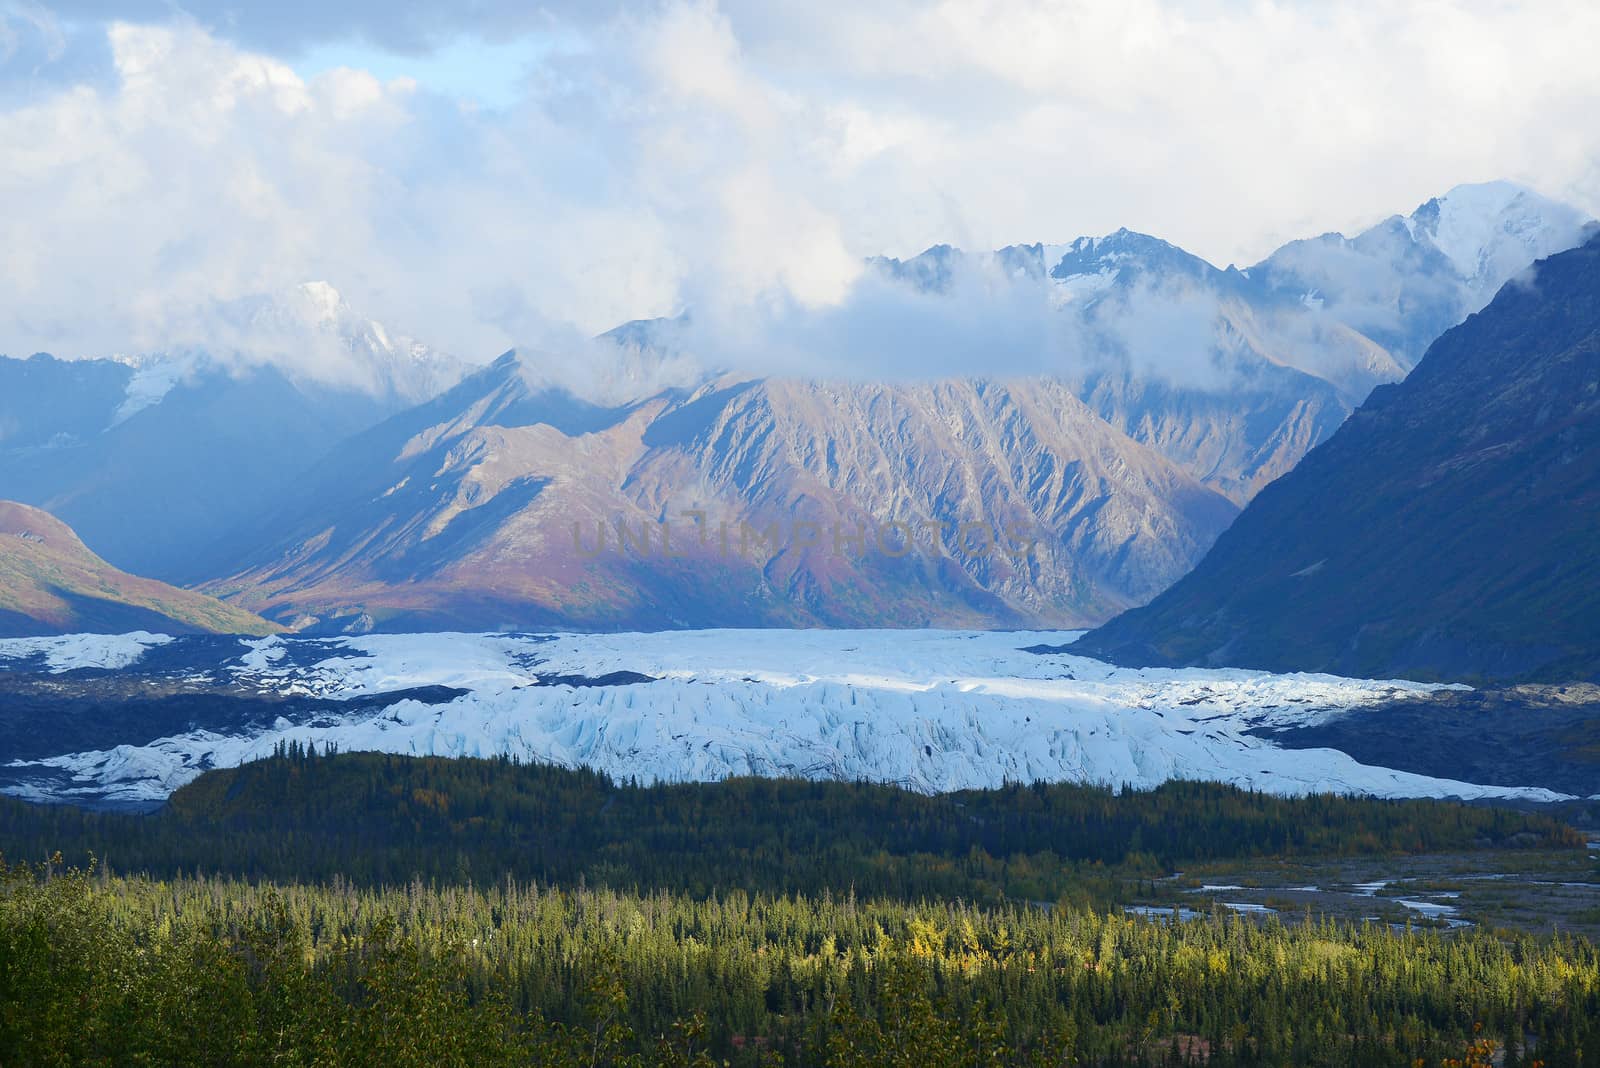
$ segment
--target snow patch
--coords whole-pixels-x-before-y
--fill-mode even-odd
[[[1582,213],[1507,181],[1458,186],[1433,202],[1437,214],[1426,228],[1430,241],[1452,264],[1460,276],[1482,292],[1485,299],[1533,261],[1574,246],[1581,239],[1586,218]]]
[[[110,427],[119,425],[138,413],[162,401],[193,369],[193,361],[165,355],[153,355],[141,357],[124,357],[117,360],[133,368],[133,373],[127,385],[124,400],[112,417]]]
[[[57,674],[84,668],[115,670],[128,667],[142,658],[146,650],[174,641],[170,636],[140,631],[122,635],[81,634],[34,638],[0,639],[0,659],[24,659],[44,654],[47,670]]]
[[[1063,307],[1072,303],[1085,301],[1111,288],[1118,278],[1120,271],[1116,266],[1107,266],[1095,273],[1082,273],[1059,277],[1050,277],[1052,306]]]

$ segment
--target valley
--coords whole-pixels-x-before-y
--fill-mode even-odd
[[[1147,910],[1185,908],[1202,915],[1216,909],[1262,918],[1275,917],[1285,923],[1303,922],[1308,917],[1387,925],[1395,929],[1456,931],[1474,927],[1542,934],[1565,932],[1593,939],[1600,936],[1600,874],[1596,871],[1595,842],[1583,848],[1533,853],[1528,851],[1449,853],[1363,858],[1278,859],[1264,863],[1231,861],[1185,866],[1185,870],[1162,880],[1140,883],[1127,908]]]
[[[1600,1068],[1600,139],[1595,0],[1324,4],[1295,0],[880,0],[819,4],[705,0],[248,4],[232,0],[0,0],[0,1068]]]
[[[475,368],[358,315],[324,282],[230,303],[219,313],[251,339],[250,350],[0,362],[0,498],[0,584],[0,843],[0,1059],[161,1063],[490,1063],[564,1065],[977,1064],[1512,1064],[1524,1053],[1577,1067],[1596,1034],[1600,697],[1593,669],[1594,250],[1582,215],[1506,182],[1459,188],[1357,233],[1289,243],[1252,267],[1220,269],[1164,240],[1126,230],[1067,243],[868,260],[860,291],[944,323],[953,314],[1044,316],[1026,352],[878,380],[816,360],[738,371],[696,358],[697,317],[632,321],[591,341],[592,376],[524,347]]]
[[[78,1061],[104,1047],[201,1064],[224,1052],[249,1064],[310,1054],[355,1062],[375,1046],[395,1060],[522,1064],[764,1065],[777,1053],[790,1062],[875,1066],[940,1055],[953,1065],[1075,1059],[1102,1065],[1161,1065],[1180,1050],[1240,1064],[1458,1064],[1465,1053],[1528,1052],[1575,1065],[1594,1034],[1597,969],[1586,939],[1451,921],[1448,883],[1405,881],[1450,864],[1556,871],[1583,842],[1541,816],[1442,803],[1275,797],[1197,783],[1145,792],[1021,786],[932,797],[885,786],[751,779],[640,788],[583,772],[497,761],[316,753],[293,746],[244,769],[210,772],[176,794],[167,812],[143,817],[0,800],[0,829],[11,842],[57,841],[69,852],[35,868],[0,859],[0,944],[29,964],[27,994],[7,1017],[35,1050]],[[1215,886],[1234,906],[1206,909],[1193,877],[1168,870],[1287,871],[1326,877],[1407,872],[1326,893],[1358,899],[1364,920],[1282,918],[1235,889]],[[1179,924],[1134,901],[1150,885],[1187,901]],[[1388,916],[1438,908],[1436,920],[1392,923]],[[84,851],[121,859],[78,868]]]

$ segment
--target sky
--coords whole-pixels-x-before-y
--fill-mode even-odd
[[[1376,2],[973,0],[562,2],[542,5],[502,0],[289,0],[271,5],[209,0],[72,0],[52,4],[0,1],[0,353],[80,355],[148,351],[195,341],[212,306],[314,279],[330,281],[354,307],[402,332],[475,361],[520,344],[559,353],[623,321],[707,309],[720,321],[790,321],[796,309],[824,320],[861,293],[864,256],[909,255],[941,241],[976,250],[1134,229],[1159,235],[1219,265],[1254,263],[1288,238],[1359,229],[1461,183],[1506,178],[1600,214],[1600,79],[1593,74],[1600,8],[1593,0]]]

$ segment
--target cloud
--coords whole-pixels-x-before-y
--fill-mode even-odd
[[[1364,225],[1465,181],[1505,176],[1600,210],[1600,93],[1587,43],[1600,31],[1600,8],[1584,0],[1524,5],[1442,0],[1425,5],[1043,0],[867,0],[842,7],[785,0],[606,5],[415,2],[287,4],[75,0],[0,13],[0,352],[126,353],[189,340],[211,305],[326,277],[365,313],[434,345],[483,360],[515,344],[588,359],[572,340],[629,320],[692,309],[710,356],[768,366],[961,367],[985,350],[1011,367],[1077,350],[1003,285],[971,279],[973,306],[955,311],[888,290],[860,267],[871,254],[909,255],[941,240],[976,249],[1132,228],[1160,235],[1218,263],[1254,261],[1287,238]],[[490,107],[419,82],[343,67],[305,75],[296,57],[348,41],[425,54],[461,41],[530,42],[528,75],[515,104]],[[1199,313],[1181,302],[1152,313],[1127,339],[1131,359],[1193,333]]]
[[[105,30],[116,75],[109,86],[73,85],[0,114],[0,141],[8,150],[0,191],[10,209],[0,221],[0,277],[10,298],[10,314],[0,320],[0,350],[53,350],[65,355],[150,349],[185,340],[205,307],[314,278],[332,279],[356,306],[440,346],[486,358],[513,344],[546,345],[576,330],[591,334],[627,319],[676,311],[692,283],[752,301],[776,292],[809,304],[837,300],[860,267],[837,216],[812,201],[804,182],[822,157],[794,138],[798,104],[748,78],[726,24],[713,8],[679,7],[648,23],[627,19],[609,28],[604,58],[572,56],[553,62],[542,85],[511,113],[483,113],[401,79],[383,83],[363,71],[336,69],[306,80],[278,59],[237,48],[190,22],[158,26],[115,23]]]
[[[708,366],[756,370],[774,374],[825,377],[856,377],[867,374],[895,377],[943,376],[975,373],[1040,373],[1057,364],[1072,343],[1069,318],[1054,313],[1035,284],[1010,278],[981,258],[961,258],[954,263],[948,285],[940,292],[925,292],[872,270],[860,276],[837,303],[811,308],[795,300],[775,299],[753,305],[709,298],[694,309],[684,341]]]
[[[719,369],[799,377],[915,379],[980,375],[991,378],[1038,375],[1074,378],[1100,371],[1123,372],[1199,390],[1226,389],[1234,379],[1217,357],[1223,321],[1217,295],[1184,278],[1148,279],[1064,305],[1052,298],[1048,279],[1017,270],[997,256],[954,253],[944,260],[937,286],[920,287],[879,268],[863,272],[837,302],[819,307],[778,299],[753,304],[707,298],[671,333],[668,347],[693,353],[694,363],[679,362],[678,370]]]

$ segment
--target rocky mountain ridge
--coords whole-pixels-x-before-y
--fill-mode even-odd
[[[546,390],[515,352],[433,402],[357,438],[292,508],[273,518],[265,553],[239,574],[206,587],[288,623],[417,629],[453,625],[467,605],[474,617],[516,626],[854,625],[883,620],[905,627],[975,623],[1074,625],[1147,598],[1184,568],[1232,517],[1234,508],[1152,452],[1120,436],[1057,383],[962,381],[904,384],[722,379],[689,393],[670,391],[629,406],[599,409]]]

